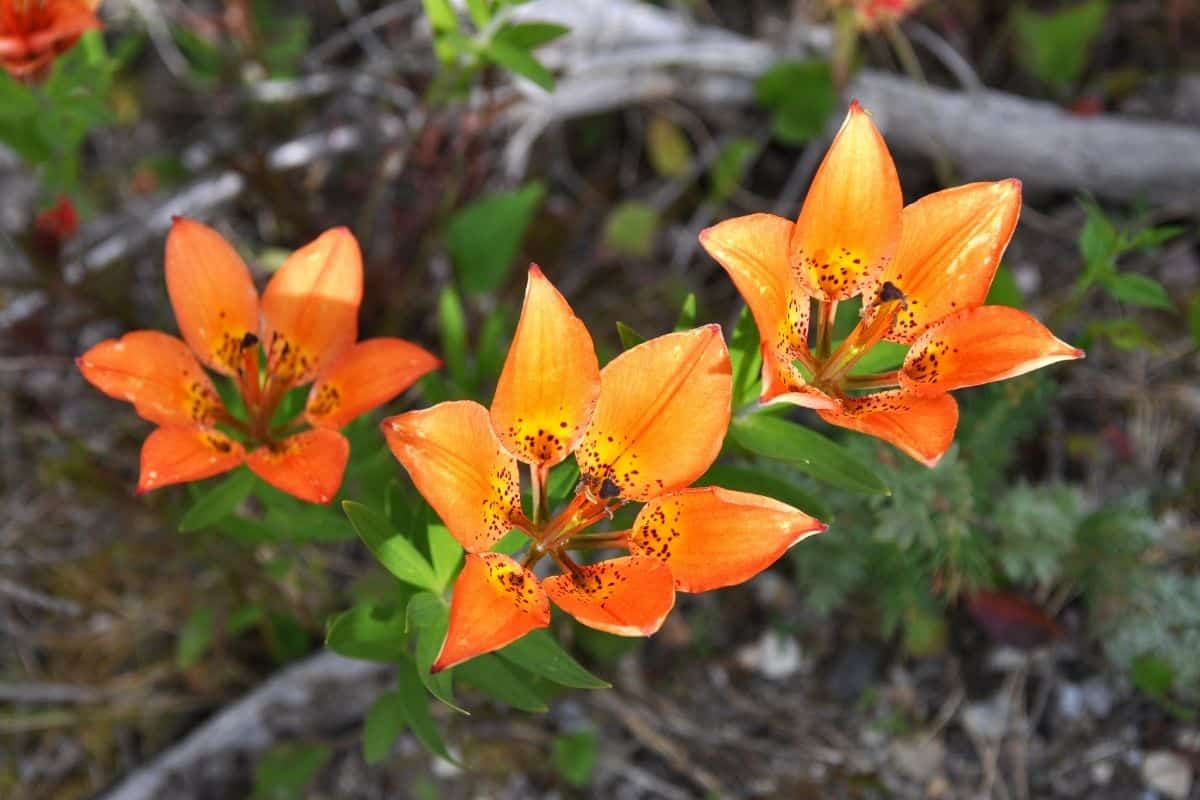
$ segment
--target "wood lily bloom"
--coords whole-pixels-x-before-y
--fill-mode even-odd
[[[419,346],[397,338],[357,340],[357,317],[362,295],[362,264],[358,243],[346,228],[332,229],[289,256],[270,280],[260,301],[248,268],[234,249],[214,230],[189,219],[177,218],[166,242],[166,285],[183,340],[158,331],[137,331],[97,344],[76,361],[85,378],[108,395],[132,403],[140,416],[160,426],[143,443],[138,492],[205,478],[230,470],[243,462],[268,484],[308,502],[328,503],[338,491],[349,454],[349,443],[338,430],[354,418],[394,398],[441,362]],[[233,380],[243,401],[245,419],[236,417],[223,404],[204,366]],[[274,419],[287,392],[312,382],[305,407],[293,420]]]
[[[928,466],[933,466],[951,445],[959,414],[951,390],[1009,378],[1058,361],[1083,357],[1083,351],[1062,342],[1030,315],[1013,308],[983,304],[1021,208],[1020,182],[1013,180],[965,185],[937,192],[905,207],[891,155],[869,116],[855,102],[816,175],[796,223],[764,212],[727,220],[700,233],[701,244],[725,268],[746,301],[759,329],[764,364],[760,403],[789,402],[815,409],[826,422],[882,438]],[[909,346],[901,368],[874,374],[854,374],[854,366],[878,343],[884,339]],[[853,331],[835,347],[833,332],[838,304],[854,297],[862,297],[862,317]]]
[[[100,0],[0,0],[0,66],[16,79],[35,79],[59,55],[72,47],[83,33],[102,26],[94,11]]]
[[[701,592],[743,582],[775,562],[793,543],[826,527],[803,512],[769,498],[716,488],[688,488],[716,459],[729,423],[732,388],[729,356],[718,325],[665,335],[631,348],[600,370],[590,335],[564,299],[535,265],[531,268],[522,312],[490,409],[472,401],[450,402],[388,418],[382,427],[390,447],[419,490],[467,552],[466,563],[455,583],[447,636],[432,669],[440,670],[496,649],[550,623],[550,600],[587,626],[619,635],[650,635],[658,629],[673,606],[676,591]],[[548,470],[573,453],[582,475],[572,499],[554,515],[547,506]],[[587,534],[585,530],[631,500],[645,503],[630,530]],[[523,562],[488,550],[514,527],[531,540]],[[589,564],[576,563],[567,550],[626,549],[629,555]],[[517,462],[529,465],[533,501],[530,517],[522,509]],[[531,567],[547,555],[559,565],[563,574],[539,580]]]
[[[912,13],[924,0],[851,0],[859,27],[865,30],[872,30],[887,22],[895,22]]]

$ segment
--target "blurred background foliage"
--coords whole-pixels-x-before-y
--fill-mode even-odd
[[[1087,361],[962,394],[956,448],[933,470],[913,463],[886,445],[784,408],[759,413],[756,331],[721,270],[697,249],[696,232],[727,216],[772,208],[793,216],[845,103],[844,83],[864,68],[943,86],[967,75],[990,87],[1089,117],[1200,127],[1194,3],[929,0],[911,18],[867,31],[821,3],[650,2],[649,7],[776,44],[788,31],[823,30],[833,46],[819,56],[786,45],[743,98],[709,107],[672,99],[601,109],[552,127],[519,171],[506,159],[532,91],[565,102],[571,28],[506,1],[104,3],[105,31],[82,36],[35,84],[0,75],[0,795],[32,798],[92,797],[287,665],[307,663],[321,649],[383,664],[348,717],[323,726],[321,706],[250,750],[215,776],[178,778],[181,796],[1130,796],[1138,787],[1186,798],[1200,756],[1200,259],[1194,201],[1098,198],[1065,187],[1033,192],[988,302],[1024,307],[1088,353]],[[717,321],[724,326],[734,360],[736,418],[719,464],[701,482],[752,490],[795,504],[830,523],[830,532],[805,542],[758,581],[715,595],[680,599],[681,613],[653,640],[642,645],[555,620],[551,634],[534,636],[438,677],[427,674],[446,625],[445,595],[461,551],[413,490],[377,433],[378,414],[347,428],[353,456],[337,503],[311,507],[266,486],[244,468],[224,478],[134,498],[138,446],[148,427],[86,388],[71,367],[83,348],[136,327],[173,330],[162,281],[162,237],[173,213],[214,223],[247,257],[261,283],[290,251],[329,226],[347,224],[363,242],[367,275],[361,330],[420,341],[445,360],[389,412],[459,398],[490,399],[520,307],[524,265],[536,258],[593,331],[602,363],[643,337]],[[965,169],[932,146],[928,153],[896,152],[908,200],[959,180]],[[1184,793],[1149,766],[1159,753],[1189,777]],[[565,499],[578,477],[569,462],[552,473],[552,497]],[[881,346],[872,369],[898,363],[903,349]],[[1070,710],[1103,687],[1108,705]],[[1112,770],[1080,769],[1080,753]]]

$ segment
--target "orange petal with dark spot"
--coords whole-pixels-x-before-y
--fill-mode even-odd
[[[502,446],[493,431],[487,409],[472,401],[442,402],[431,408],[390,417],[383,421],[382,429],[391,450],[408,472],[418,490],[440,516],[450,532],[468,552],[486,551],[512,529],[512,519],[521,512],[517,462]]]
[[[268,369],[276,376],[294,385],[306,383],[339,357],[354,343],[357,337],[357,318],[363,290],[362,255],[355,237],[347,228],[335,228],[325,232],[315,240],[291,254],[271,279],[263,295],[264,344],[268,354]]]
[[[340,486],[350,450],[349,443],[340,433],[325,429],[313,429],[288,437],[275,445],[259,447],[248,455],[246,461],[251,470],[269,484],[306,502],[322,504],[332,501]]]
[[[242,463],[245,456],[242,445],[217,430],[204,428],[171,426],[158,428],[149,435],[142,446],[138,494],[172,484],[204,479],[230,470]]]
[[[600,391],[599,366],[590,334],[562,296],[534,264],[530,269],[524,303],[514,338],[497,385],[491,408],[493,426],[502,443],[521,461],[532,464],[553,465],[562,461],[576,446],[590,419]]]
[[[549,577],[543,583],[546,593],[557,606],[583,624],[608,633],[624,636],[649,636],[658,630],[673,607],[675,599],[674,581],[670,569],[660,560],[637,555],[608,560],[582,567],[575,574]]]
[[[486,552],[466,555],[464,566],[454,585],[446,638],[430,671],[437,672],[505,646],[535,629],[547,627],[550,620],[550,609],[546,594],[534,574],[506,555]]]
[[[825,524],[795,508],[767,497],[713,487],[686,490],[654,499],[642,507],[629,538],[629,552],[663,561],[670,569],[676,589],[689,592],[703,592],[744,582],[774,563],[793,545],[809,535],[826,530]]]
[[[200,223],[186,218],[176,218],[166,243],[166,281],[171,304],[184,339],[204,364],[225,375],[236,375],[240,366],[243,342],[248,334],[257,335],[259,329],[258,298],[250,272],[241,258],[218,232]]]
[[[902,388],[920,394],[935,394],[1010,378],[1061,361],[1082,358],[1085,352],[1058,339],[1042,324],[1025,312],[1005,306],[983,306],[955,313],[936,322],[917,338],[908,352],[899,375]]]
[[[823,300],[840,300],[855,296],[879,281],[894,254],[901,232],[902,195],[895,167],[885,142],[868,115],[855,101],[814,178],[792,234],[790,262],[801,283],[813,296]]]
[[[337,430],[360,415],[388,402],[406,390],[421,377],[439,366],[441,361],[418,345],[398,338],[378,338],[362,341],[352,346],[319,377],[310,391],[306,407],[306,417],[311,425]]]
[[[943,190],[927,196],[906,207],[903,212],[903,229],[896,254],[882,280],[891,282],[905,294],[906,302],[898,312],[888,337],[893,341],[911,343],[926,325],[956,311],[977,307],[983,304],[1002,256],[1016,226],[1021,206],[1021,183],[1014,179],[990,183],[974,183]],[[864,307],[873,308],[876,291],[864,300]]]
[[[76,360],[77,366],[88,381],[109,396],[132,403],[141,418],[166,426],[210,426],[222,411],[222,403],[209,378],[190,349],[182,340],[157,331],[134,331],[117,340],[107,340],[97,344]]]
[[[892,390],[846,400],[839,411],[819,410],[818,414],[827,422],[883,439],[928,467],[934,467],[952,443],[958,419],[958,408],[954,398],[947,393],[924,398],[899,390]]]
[[[759,331],[762,343],[788,363],[800,352],[807,353],[810,310],[810,298],[794,280],[790,266],[790,243],[794,227],[792,221],[770,214],[760,213],[726,220],[701,232],[698,239],[707,251],[727,272],[750,309]]]
[[[638,345],[619,355],[601,371],[601,393],[590,425],[575,454],[580,468],[593,492],[599,492],[606,480],[613,482],[625,499],[643,501],[690,484],[708,469],[719,453],[730,418],[732,387],[730,360],[719,326],[711,325],[688,331],[661,336]]]

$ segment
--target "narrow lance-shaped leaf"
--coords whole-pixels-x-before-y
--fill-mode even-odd
[[[497,655],[533,673],[563,686],[586,689],[610,688],[611,684],[592,674],[576,662],[546,630],[533,631],[497,652]]]
[[[255,475],[247,469],[239,468],[207,492],[200,496],[180,521],[179,526],[180,532],[191,532],[212,526],[233,513],[250,494],[254,487]]]
[[[397,578],[421,588],[437,591],[443,586],[433,569],[417,549],[402,535],[395,531],[385,517],[364,505],[351,501],[346,501],[342,503],[344,512],[359,535],[383,566]]]
[[[764,414],[757,414],[735,420],[729,430],[729,439],[750,452],[772,459],[786,461],[812,477],[838,487],[865,494],[890,494],[887,485],[868,467],[849,454],[843,447],[815,431],[793,423]]]
[[[459,677],[495,699],[522,710],[532,712],[541,712],[547,710],[547,705],[541,695],[531,686],[532,680],[528,674],[511,666],[503,660],[492,654],[485,654],[459,665],[456,672]]]

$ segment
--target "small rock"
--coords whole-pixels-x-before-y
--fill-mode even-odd
[[[796,674],[803,667],[803,656],[798,642],[794,637],[782,635],[772,630],[766,630],[758,641],[739,650],[737,654],[738,663],[746,669],[757,671],[769,680],[783,680]]]
[[[1112,780],[1115,770],[1114,766],[1110,761],[1104,760],[1093,763],[1090,771],[1092,783],[1098,786],[1107,786]]]
[[[1080,686],[1069,682],[1063,681],[1057,685],[1056,706],[1058,713],[1063,719],[1073,722],[1078,720],[1083,716],[1085,704],[1084,691]]]
[[[1172,800],[1185,800],[1190,792],[1193,779],[1192,768],[1188,761],[1170,751],[1155,751],[1147,754],[1142,764],[1141,772],[1143,780],[1148,787]]]
[[[1082,686],[1083,700],[1088,710],[1095,719],[1105,719],[1111,711],[1114,702],[1112,690],[1101,676],[1095,676],[1085,681]]]
[[[907,777],[923,784],[942,770],[946,754],[944,743],[938,738],[917,737],[892,742],[889,750],[891,759],[899,771]]]
[[[961,722],[968,732],[981,739],[988,740],[1000,740],[1006,732],[1008,721],[1008,711],[1007,704],[1002,698],[989,702],[970,703],[961,714]]]

